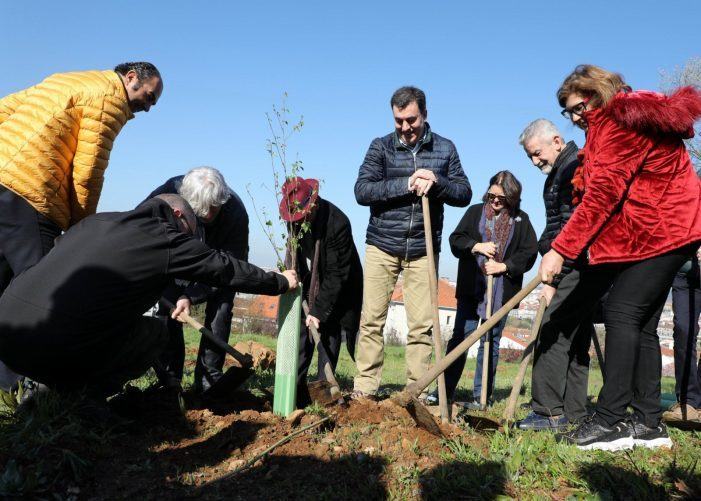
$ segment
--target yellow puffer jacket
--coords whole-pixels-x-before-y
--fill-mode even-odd
[[[112,71],[88,71],[52,75],[37,85],[0,99],[0,184],[26,199],[34,208],[64,229],[95,212],[114,139],[124,125],[133,115],[129,107],[126,91],[119,75]]]

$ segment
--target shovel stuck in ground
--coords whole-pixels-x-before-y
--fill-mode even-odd
[[[407,409],[419,426],[436,435],[442,435],[441,431],[430,412],[421,403],[418,398],[422,391],[450,366],[454,361],[464,353],[489,330],[511,311],[510,310],[538,286],[541,281],[540,276],[535,276],[526,286],[507,302],[475,331],[458,345],[430,370],[415,382],[407,386],[405,390],[394,395],[391,400],[398,405]]]
[[[420,198],[422,198],[422,207],[424,226],[425,241],[427,253],[430,291],[430,298],[432,309],[432,336],[434,347],[434,355],[437,363],[441,362],[443,350],[443,345],[441,335],[439,311],[437,273],[433,243],[433,234],[432,230],[429,199],[425,195]],[[446,423],[450,421],[450,415],[444,375],[440,374],[438,378],[438,389],[440,413],[442,422]]]
[[[491,345],[491,331],[486,332],[483,349],[481,383],[480,406],[480,410],[486,410],[487,406],[487,397],[489,393],[489,371],[491,364],[491,355],[490,351]],[[487,293],[486,316],[487,320],[491,317],[494,291],[494,275],[487,275]]]
[[[225,372],[222,377],[213,384],[203,393],[203,397],[217,399],[227,397],[231,392],[237,388],[253,374],[253,360],[251,356],[246,354],[241,353],[225,342],[217,337],[209,330],[185,312],[181,312],[178,317],[178,320],[185,322],[198,331],[208,340],[221,349],[232,356],[236,363]],[[161,300],[169,309],[174,309],[174,305],[169,301],[162,298]]]
[[[321,337],[314,325],[310,324],[309,329],[315,344],[317,351],[326,361],[323,367],[324,376],[326,380],[327,386],[322,382],[310,383],[308,386],[309,392],[313,400],[317,400],[324,405],[334,402],[339,405],[344,406],[346,403],[334,374],[333,370],[329,362],[329,358],[321,341]],[[305,315],[309,315],[309,307],[306,300],[303,300],[302,305]],[[328,395],[325,394],[328,390]]]

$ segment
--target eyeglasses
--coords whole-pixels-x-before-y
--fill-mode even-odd
[[[576,115],[582,117],[583,113],[587,110],[587,105],[591,98],[586,98],[581,101],[570,108],[564,108],[561,112],[562,116],[567,119],[572,119],[572,115]]]
[[[195,233],[193,229],[187,220],[184,216],[179,216],[179,218],[183,223],[186,228],[187,232],[191,235],[194,235]]]
[[[489,202],[497,201],[504,205],[507,199],[506,196],[493,194],[494,193],[487,193],[487,198]]]

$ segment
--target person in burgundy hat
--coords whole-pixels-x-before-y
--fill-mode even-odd
[[[309,404],[311,400],[306,386],[307,372],[313,356],[314,344],[307,330],[311,324],[319,331],[325,353],[319,353],[317,378],[323,379],[323,367],[328,360],[335,372],[342,340],[345,335],[348,351],[353,359],[362,303],[363,273],[359,256],[353,241],[351,224],[346,215],[336,206],[320,197],[318,180],[290,177],[282,186],[282,199],[279,207],[280,217],[300,234],[296,251],[296,268],[304,285],[303,291],[310,308],[310,314],[304,317],[301,331],[297,399],[297,406],[301,408]],[[316,278],[312,285],[312,274]]]

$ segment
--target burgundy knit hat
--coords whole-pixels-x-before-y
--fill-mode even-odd
[[[287,222],[296,222],[305,218],[312,210],[315,207],[318,196],[318,190],[319,182],[315,179],[304,179],[300,177],[291,177],[286,180],[281,189],[282,199],[279,207],[280,217]]]

